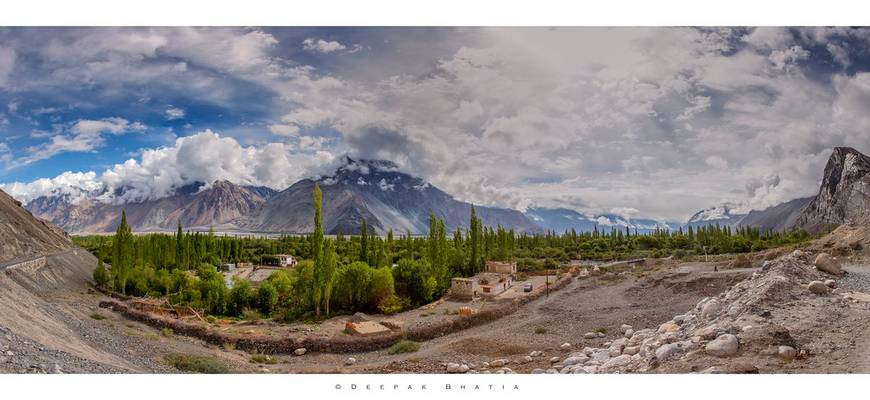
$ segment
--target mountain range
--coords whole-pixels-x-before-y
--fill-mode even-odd
[[[74,201],[67,193],[40,197],[25,205],[35,216],[47,220],[71,233],[97,233],[114,231],[122,210],[126,210],[129,223],[136,231],[173,231],[179,223],[187,229],[206,229],[210,227],[223,231],[270,233],[306,233],[313,230],[313,210],[311,196],[314,185],[319,184],[323,192],[324,231],[329,234],[358,234],[363,219],[379,235],[391,230],[400,233],[426,234],[430,213],[443,220],[449,231],[467,227],[472,204],[459,200],[420,178],[402,172],[396,164],[382,160],[355,160],[347,157],[333,175],[301,180],[280,192],[266,187],[237,185],[227,181],[217,181],[210,184],[199,182],[178,188],[173,195],[155,200],[114,204],[98,200],[103,193],[94,193]],[[828,225],[866,218],[870,204],[867,200],[870,186],[870,158],[851,148],[836,147],[826,165],[823,183],[817,196],[796,199],[762,210],[738,214],[728,204],[697,211],[685,224],[612,214],[587,215],[567,208],[532,207],[523,212],[505,208],[476,206],[477,214],[486,226],[501,226],[525,233],[558,232],[627,229],[641,233],[707,225],[756,227],[763,231],[797,229],[817,231]]]

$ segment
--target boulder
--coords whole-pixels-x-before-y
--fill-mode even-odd
[[[464,364],[452,363],[448,363],[446,369],[448,373],[464,373],[468,372],[470,368],[466,365]]]
[[[599,338],[603,338],[607,336],[602,332],[597,332],[597,337]]]
[[[589,357],[584,355],[585,354],[577,354],[579,355],[569,357],[562,361],[562,365],[567,366],[584,363],[589,360]]]
[[[668,344],[664,344],[655,350],[655,355],[656,359],[660,362],[664,361],[673,356],[682,352],[682,350],[678,343],[672,343]]]
[[[819,253],[815,259],[814,264],[818,270],[831,274],[836,275],[840,275],[842,272],[839,262],[835,259],[828,253]]]
[[[351,357],[350,357],[346,359],[344,364],[347,366],[354,365],[357,361],[355,358]]]
[[[546,371],[540,368],[536,368],[531,371],[532,374],[544,374],[545,372]]]
[[[703,305],[701,309],[701,314],[702,318],[708,319],[714,317],[722,308],[720,303],[716,300],[711,300]]]
[[[640,347],[638,346],[628,346],[630,347],[626,347],[623,351],[623,354],[631,356],[639,353]]]
[[[676,324],[671,322],[667,322],[665,323],[660,325],[657,332],[661,334],[662,333],[666,333],[679,331],[680,327]]]
[[[561,345],[560,344],[560,349],[564,351],[567,351],[571,349],[572,347],[572,345],[571,344],[566,342]]]
[[[797,249],[792,252],[791,255],[794,258],[799,258],[803,256],[804,254],[802,250]]]
[[[620,327],[620,332],[624,333],[623,334],[627,331],[632,330],[633,328],[631,325],[623,324]]]
[[[550,363],[554,363],[554,364],[559,362],[560,361],[561,361],[560,357],[553,357],[550,359]]]
[[[306,348],[299,348],[294,350],[294,354],[297,356],[301,356],[305,354],[306,354],[307,351]]]
[[[813,293],[819,295],[827,294],[830,289],[827,285],[820,281],[811,281],[807,286],[808,290]]]
[[[836,281],[832,280],[833,279],[829,279],[824,281],[824,284],[830,288],[836,288]]]
[[[494,368],[498,368],[503,367],[509,363],[509,360],[505,359],[497,359],[489,363],[490,366]]]
[[[624,332],[624,337],[627,338],[631,338],[633,335],[634,334],[634,330],[633,329],[629,329]]]
[[[606,362],[600,367],[605,368],[612,368],[621,367],[626,365],[630,363],[632,359],[630,355],[619,355],[619,356],[612,358]]]
[[[528,355],[531,357],[539,357],[544,355],[543,351],[533,351]]]
[[[588,332],[583,335],[584,339],[594,339],[597,337],[596,333],[592,332]]]
[[[710,340],[715,339],[722,330],[719,326],[715,324],[711,324],[711,325],[701,328],[697,330],[693,333],[693,336],[697,336],[701,338],[706,340]]]
[[[727,357],[736,354],[739,346],[737,337],[731,334],[723,334],[718,337],[706,345],[705,349],[708,354],[718,357]]]
[[[779,357],[785,361],[790,361],[795,358],[797,354],[797,350],[790,346],[779,346],[777,353],[778,357]]]

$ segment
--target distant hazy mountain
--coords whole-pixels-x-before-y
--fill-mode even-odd
[[[609,231],[613,228],[624,230],[627,226],[632,232],[645,233],[655,231],[656,229],[665,230],[678,229],[679,224],[663,222],[650,219],[643,219],[627,218],[612,214],[605,214],[588,216],[573,210],[564,208],[530,208],[524,213],[527,217],[546,230],[562,233],[573,229],[577,232],[590,232],[597,228],[600,231]]]
[[[26,207],[35,215],[50,221],[69,232],[76,233],[96,233],[113,231],[117,226],[122,210],[126,210],[128,221],[135,231],[159,231],[174,230],[179,222],[186,228],[204,228],[229,222],[249,213],[258,207],[274,194],[274,190],[263,187],[249,187],[236,185],[226,181],[216,181],[207,189],[203,183],[197,183],[178,188],[173,195],[156,200],[119,204],[109,204],[98,201],[93,198],[72,201],[68,195],[45,196],[32,200]]]
[[[430,213],[444,220],[448,232],[458,228],[467,229],[471,205],[456,199],[425,181],[402,172],[391,161],[375,160],[354,160],[346,157],[345,163],[332,175],[315,180],[305,179],[278,193],[253,213],[236,221],[237,228],[248,231],[301,233],[313,231],[312,193],[315,183],[319,184],[323,193],[323,208],[324,230],[330,234],[358,234],[363,219],[377,232],[382,234],[391,229],[397,233],[411,232],[417,234],[428,232],[428,220]],[[486,226],[500,225],[521,232],[538,232],[542,229],[517,210],[479,206],[475,210]]]
[[[854,149],[847,147],[835,147],[826,165],[823,180],[818,193],[802,211],[791,227],[806,230],[810,232],[816,232],[824,229],[830,225],[839,225],[845,223],[870,223],[870,158]]]

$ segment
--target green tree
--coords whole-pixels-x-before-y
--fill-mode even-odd
[[[96,268],[93,272],[93,278],[96,285],[101,288],[105,287],[110,281],[110,277],[106,269],[102,260],[98,259]]]
[[[256,303],[260,312],[265,316],[271,315],[275,308],[278,302],[278,292],[271,282],[266,281],[258,288],[256,297],[257,299]]]
[[[112,274],[114,281],[115,290],[126,294],[127,280],[133,267],[134,261],[134,238],[129,225],[128,225],[125,211],[122,211],[121,222],[116,231],[113,241]]]

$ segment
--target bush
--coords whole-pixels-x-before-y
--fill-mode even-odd
[[[252,309],[247,308],[242,311],[241,316],[242,319],[250,321],[257,320],[261,319],[262,317],[259,312],[253,309]]]
[[[277,359],[268,355],[260,353],[256,353],[252,355],[251,360],[252,363],[261,364],[275,364],[277,363]]]
[[[535,329],[535,334],[545,334],[547,333],[547,329],[542,327],[538,327],[536,328]]]
[[[219,360],[215,358],[206,356],[201,356],[179,353],[170,353],[165,358],[166,364],[182,371],[211,374],[220,373],[229,373],[229,369]]]
[[[161,335],[165,337],[171,337],[175,334],[174,333],[173,329],[169,328],[164,328],[162,329],[161,330]]]
[[[388,349],[389,354],[412,353],[418,351],[420,347],[419,343],[409,340],[403,339],[392,346]]]
[[[95,312],[90,315],[91,318],[95,320],[104,320],[106,317],[101,314]]]
[[[410,305],[410,300],[406,298],[402,298],[394,295],[392,295],[378,305],[378,309],[381,313],[389,315],[395,314],[401,311],[406,308]]]
[[[110,279],[109,275],[103,264],[102,260],[98,260],[97,266],[93,272],[93,278],[96,286],[100,287],[104,287],[109,283]]]
[[[271,283],[267,281],[257,290],[257,305],[260,312],[265,316],[271,315],[275,308],[278,302],[278,291]]]

